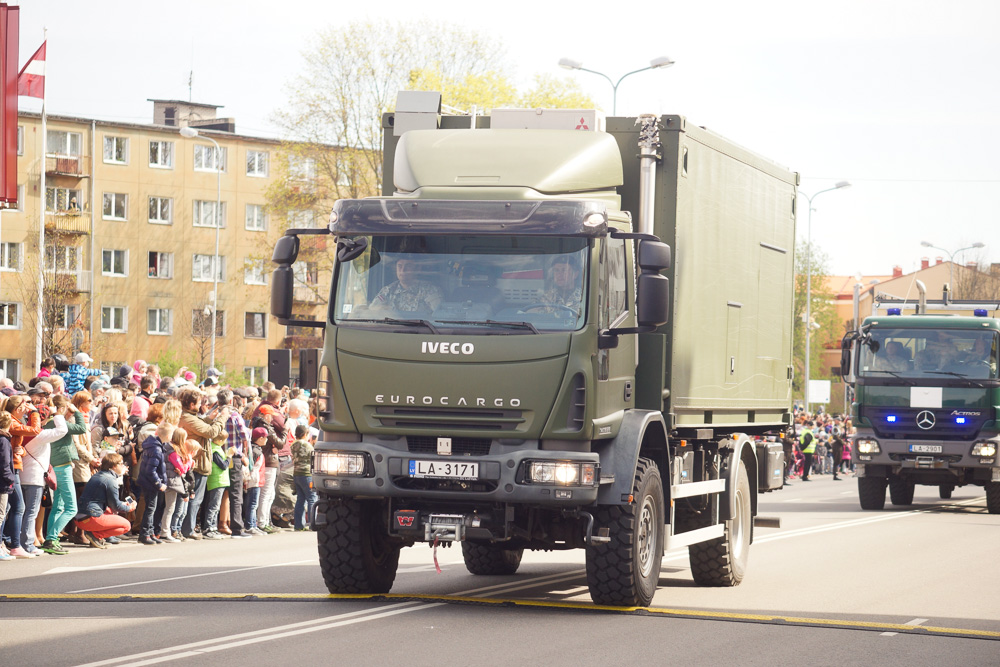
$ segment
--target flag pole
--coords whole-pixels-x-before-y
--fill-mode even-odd
[[[42,357],[44,319],[44,309],[43,305],[44,293],[44,273],[46,253],[45,246],[45,222],[47,194],[46,189],[46,167],[47,145],[46,110],[47,80],[43,83],[41,117],[42,149],[40,165],[39,246],[38,263],[39,261],[36,318],[36,330],[35,363],[32,375],[38,372],[41,365]],[[47,40],[47,29],[43,29],[43,45]],[[48,74],[47,69],[47,49],[46,52],[46,78]]]

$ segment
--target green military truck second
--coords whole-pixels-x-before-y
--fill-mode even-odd
[[[325,328],[320,380],[322,438],[315,450],[313,484],[320,497],[314,517],[324,581],[333,593],[381,593],[391,590],[403,546],[460,542],[467,568],[476,575],[514,574],[525,550],[585,549],[589,590],[597,604],[647,605],[656,590],[664,549],[688,545],[694,578],[699,585],[736,586],[745,575],[759,493],[782,486],[781,445],[756,442],[755,437],[790,424],[794,224],[797,175],[677,116],[606,119],[590,112],[504,110],[485,117],[391,114],[384,116],[384,196],[336,202],[327,230],[291,230],[275,246],[272,311],[281,323]],[[329,311],[323,322],[303,322],[292,315],[292,289],[300,236],[328,232],[338,240]]]

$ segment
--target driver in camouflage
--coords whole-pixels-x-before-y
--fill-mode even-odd
[[[416,312],[421,311],[432,312],[444,300],[440,289],[422,278],[421,267],[416,260],[407,258],[397,260],[395,268],[397,280],[382,288],[371,302],[370,309],[375,312],[382,311]]]
[[[555,258],[549,268],[549,276],[551,287],[542,294],[542,301],[546,304],[557,306],[564,306],[571,309],[578,315],[580,311],[582,299],[582,289],[579,283],[580,271],[571,257],[563,255]],[[548,308],[547,312],[559,312],[560,308]]]

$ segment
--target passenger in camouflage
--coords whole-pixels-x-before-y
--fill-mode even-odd
[[[422,311],[431,312],[443,301],[443,294],[439,288],[422,278],[421,267],[417,261],[409,258],[398,259],[395,267],[397,281],[383,287],[369,305],[372,312],[393,310],[403,312],[415,312]]]

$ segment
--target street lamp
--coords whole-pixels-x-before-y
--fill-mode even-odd
[[[806,309],[805,318],[806,324],[805,328],[804,399],[805,412],[809,412],[809,395],[811,336],[811,219],[813,210],[812,203],[815,198],[824,193],[849,187],[851,184],[847,181],[839,181],[831,188],[817,192],[811,196],[799,190],[798,194],[806,198],[808,203],[807,250],[806,260],[807,282]]]
[[[220,267],[219,251],[221,219],[221,148],[216,140],[210,137],[201,135],[198,130],[189,126],[180,128],[180,135],[185,138],[200,138],[210,141],[215,147],[215,166],[217,173],[217,195],[215,215],[215,251],[212,268],[213,276],[213,286],[211,310],[211,358],[210,367],[216,367],[216,329],[218,286],[218,278]]]
[[[625,78],[636,73],[656,69],[663,69],[674,65],[675,61],[666,56],[661,56],[651,60],[649,66],[629,72],[621,76],[617,82],[613,82],[606,74],[582,67],[582,62],[568,58],[561,58],[558,63],[560,67],[572,70],[577,70],[596,74],[603,77],[612,85],[613,91],[613,108],[612,115],[616,115],[616,107],[617,91],[618,87]]]
[[[931,244],[930,242],[925,241],[921,241],[921,246],[936,249],[946,253],[949,255],[949,293],[954,289],[953,273],[954,263],[954,256],[960,252],[970,249],[977,249],[985,247],[984,242],[976,242],[969,246],[961,248],[952,252]]]

